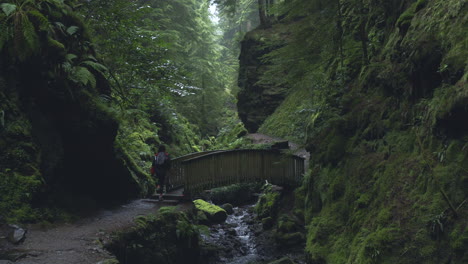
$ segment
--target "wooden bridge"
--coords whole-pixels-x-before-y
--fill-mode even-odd
[[[268,182],[279,185],[290,185],[294,186],[300,183],[304,170],[304,158],[297,156],[284,154],[279,150],[257,150],[250,149],[246,150],[237,150],[215,151],[194,153],[176,158],[172,160],[172,166],[168,176],[169,184],[175,188],[179,187],[183,187],[185,196],[191,197],[205,190],[217,187],[238,183],[252,182],[268,180]]]

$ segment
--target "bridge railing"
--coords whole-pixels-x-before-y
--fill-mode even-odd
[[[183,167],[182,162],[186,160],[195,158],[201,156],[216,152],[219,152],[217,151],[207,151],[203,152],[200,152],[192,153],[182,156],[176,158],[171,160],[171,168],[168,172],[168,186],[171,186],[172,188],[173,189],[182,187],[185,183],[185,177],[183,171]]]
[[[184,180],[184,192],[188,195],[195,194],[207,189],[230,184],[267,180],[272,183],[282,185],[295,185],[299,183],[301,178],[304,173],[304,159],[298,156],[282,154],[279,150],[233,150],[229,151],[219,151],[211,153],[205,153],[201,155],[182,160],[180,166],[180,172]]]

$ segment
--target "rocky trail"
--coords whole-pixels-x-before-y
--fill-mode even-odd
[[[113,209],[103,210],[95,213],[74,223],[62,225],[47,229],[44,229],[38,226],[29,226],[24,242],[17,245],[12,245],[3,240],[3,251],[8,251],[10,256],[15,262],[4,261],[0,264],[14,263],[25,264],[68,264],[101,263],[105,260],[112,257],[101,247],[101,242],[107,239],[112,232],[124,229],[129,227],[133,224],[133,220],[136,216],[154,213],[162,206],[168,205],[164,203],[156,203],[149,200],[139,199]]]

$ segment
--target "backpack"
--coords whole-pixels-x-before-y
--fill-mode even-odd
[[[159,152],[154,158],[154,165],[159,166],[165,165],[163,164],[165,163],[167,159],[167,155],[163,152]]]

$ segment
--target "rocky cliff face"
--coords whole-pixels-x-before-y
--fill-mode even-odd
[[[274,49],[275,47],[267,46],[265,40],[271,41],[271,34],[275,32],[270,29],[259,29],[247,34],[241,44],[240,66],[238,84],[240,88],[237,105],[238,109],[238,113],[240,118],[249,132],[256,132],[257,130],[267,117],[272,114],[285,98],[287,91],[287,87],[266,82],[260,80],[261,75],[268,70],[269,65],[263,61],[263,57]]]
[[[468,214],[466,205],[468,177],[468,131],[466,126],[468,101],[466,32],[468,7],[466,1],[451,0],[387,1],[365,1],[339,1],[339,6],[323,1],[295,1],[305,11],[291,9],[301,15],[308,12],[316,18],[305,16],[297,18],[298,29],[291,28],[293,38],[298,40],[319,30],[323,37],[316,35],[306,41],[307,45],[288,45],[279,52],[287,60],[308,59],[309,72],[304,72],[302,76],[310,79],[310,85],[296,85],[285,100],[260,128],[263,133],[305,141],[311,154],[310,170],[299,193],[304,202],[298,209],[302,210],[308,231],[306,251],[309,263],[463,263],[468,262],[468,231],[464,220]],[[287,68],[288,63],[279,62],[275,67]]]
[[[30,221],[43,217],[42,213],[34,209],[34,205],[49,203],[52,196],[56,198],[53,202],[73,201],[77,202],[82,197],[100,200],[124,199],[138,194],[140,190],[137,179],[125,158],[125,154],[113,145],[119,126],[118,120],[100,96],[110,93],[109,84],[103,76],[104,67],[98,63],[82,22],[70,11],[70,7],[58,2],[45,6],[27,2],[24,6],[26,14],[17,9],[9,9],[10,14],[0,14],[3,28],[0,67],[0,221]],[[9,16],[24,16],[21,23],[13,19],[2,20]]]

